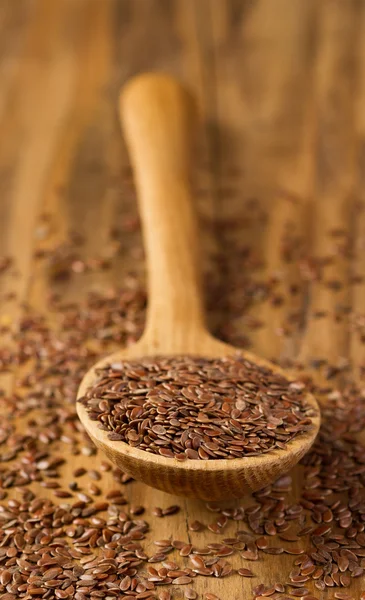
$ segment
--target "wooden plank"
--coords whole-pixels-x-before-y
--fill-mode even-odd
[[[220,125],[219,205],[222,214],[233,226],[224,230],[222,238],[226,277],[224,282],[229,294],[226,318],[242,333],[247,331],[253,352],[275,360],[295,351],[300,321],[293,324],[289,336],[278,335],[280,329],[286,326],[292,312],[300,312],[304,304],[301,293],[293,296],[293,302],[276,305],[271,304],[271,297],[262,296],[260,283],[276,279],[275,295],[287,294],[289,287],[300,285],[298,258],[295,254],[288,263],[283,256],[282,237],[288,228],[293,238],[305,238],[306,232],[303,216],[310,191],[312,166],[310,158],[313,130],[311,92],[316,41],[314,37],[316,18],[315,4],[281,0],[277,3],[258,2],[239,11],[236,3],[226,3],[226,10],[217,10],[217,1],[212,12],[216,54],[217,105]],[[293,563],[292,556],[274,557],[267,555],[252,568],[257,576],[244,587],[252,592],[258,582],[268,585],[286,580]],[[289,502],[300,489],[299,471],[295,469],[292,494],[287,495]],[[251,295],[237,312],[245,288]],[[247,246],[248,257],[242,265],[242,249]],[[238,218],[238,226],[234,228],[234,220]],[[294,93],[297,99],[295,103],[291,101]],[[234,22],[231,17],[236,7]],[[232,186],[232,173],[236,176]],[[260,328],[253,329],[256,322]]]
[[[227,275],[228,313],[241,303],[241,311],[235,314],[234,327],[249,334],[250,341],[258,353],[276,359],[293,351],[297,344],[297,334],[304,301],[300,294],[292,294],[289,308],[279,302],[284,293],[287,298],[288,288],[301,285],[298,264],[300,256],[300,241],[304,233],[303,215],[310,190],[310,154],[313,132],[313,104],[311,96],[316,39],[316,3],[288,2],[281,1],[277,3],[259,2],[253,7],[248,2],[240,17],[236,3],[227,3],[225,16],[219,1],[215,3],[213,29],[216,43],[217,103],[221,125],[219,134],[220,156],[219,187],[221,212],[232,226],[227,228],[227,235],[222,234],[222,247],[226,249],[225,270]],[[298,249],[288,262],[281,242],[285,233],[289,243]],[[267,281],[271,281],[276,293],[266,296],[265,289]],[[242,265],[242,250],[247,246],[246,259]],[[291,102],[294,94],[297,102]]]
[[[1,78],[0,99],[0,116],[4,109],[4,101],[8,96],[9,90],[14,80],[20,61],[20,56],[23,47],[27,22],[30,14],[31,5],[29,0],[20,0],[18,10],[13,10],[11,1],[3,1],[0,6],[0,55],[2,56],[0,78]]]
[[[7,17],[19,23],[18,37],[11,54],[11,69],[7,71],[7,54],[0,62],[0,73],[9,73],[0,96],[2,137],[0,152],[0,182],[5,193],[0,204],[0,255],[14,254],[19,276],[1,276],[1,297],[14,290],[18,300],[2,303],[0,321],[16,327],[23,312],[22,303],[26,298],[36,310],[45,311],[48,294],[57,291],[66,302],[85,299],[89,290],[105,291],[116,288],[129,272],[137,272],[139,282],[143,282],[143,257],[133,188],[128,175],[128,161],[119,130],[116,105],[118,90],[128,76],[145,69],[163,69],[181,78],[196,92],[206,124],[202,132],[202,163],[197,174],[198,202],[207,228],[202,236],[208,278],[221,290],[222,298],[210,307],[211,325],[223,333],[233,323],[237,343],[243,342],[247,330],[254,350],[268,357],[291,357],[300,349],[304,361],[323,353],[332,362],[340,354],[346,357],[348,342],[344,320],[333,328],[333,319],[324,319],[320,330],[312,312],[336,309],[336,304],[349,302],[347,287],[334,294],[320,283],[303,283],[304,264],[284,261],[279,241],[287,227],[303,240],[303,246],[317,254],[332,252],[342,237],[322,236],[321,231],[352,226],[347,201],[351,194],[354,163],[353,99],[357,74],[353,63],[359,37],[364,40],[364,11],[356,1],[259,0],[255,3],[230,0],[179,0],[155,2],[151,0],[41,0],[37,2],[6,2]],[[146,518],[151,525],[150,539],[177,538],[201,545],[222,539],[208,530],[191,533],[187,523],[197,519],[208,525],[216,519],[201,503],[181,500],[135,483],[122,488],[130,502],[147,506]],[[199,578],[194,585],[201,595],[205,590],[233,600],[252,597],[253,586],[285,580],[294,558],[268,555],[255,564],[236,556],[230,560],[234,567],[250,567],[257,576],[251,581],[235,576],[222,579]],[[111,259],[110,270],[92,271],[54,282],[47,261],[34,258],[34,250],[54,248],[76,231],[86,238],[79,257]],[[274,294],[280,295],[289,286],[298,285],[301,291],[290,304],[275,306],[251,290],[274,275],[280,277]],[[60,484],[66,488],[75,467],[97,468],[102,457],[72,456],[69,445],[63,443],[57,448],[67,459]],[[349,263],[336,256],[336,267],[327,267],[326,280],[349,277]],[[179,503],[181,512],[164,520],[151,516],[153,506],[165,507]],[[353,269],[363,274],[362,246],[363,224],[359,219],[357,228],[358,252]],[[353,335],[351,342],[352,359],[359,367],[364,364],[359,339]],[[363,286],[354,287],[354,305],[358,313],[363,313]],[[300,473],[295,470],[293,492],[285,497],[289,503],[297,500],[300,489]],[[103,495],[119,485],[106,473],[101,484]],[[293,311],[301,316],[285,337],[276,334],[289,323]],[[245,526],[231,520],[224,530],[224,538]],[[360,99],[356,124],[361,147],[363,128]],[[53,492],[34,485],[34,491],[55,501]],[[308,214],[317,222],[318,228],[309,237]],[[261,330],[250,327],[255,320],[265,322]],[[116,241],[111,237],[111,229],[121,229]],[[10,390],[14,382],[14,377],[5,379]],[[246,506],[255,502],[249,497],[240,504]],[[145,547],[149,553],[155,550],[150,541]],[[20,11],[29,11],[27,19],[21,19]],[[311,151],[317,139],[316,155]],[[47,221],[38,218],[47,213]]]
[[[15,328],[20,317],[32,274],[32,256],[36,223],[41,207],[42,194],[64,120],[67,115],[72,98],[71,91],[75,77],[73,49],[64,45],[64,29],[69,19],[76,19],[80,11],[72,2],[67,1],[61,4],[41,2],[33,6],[27,25],[26,38],[20,54],[16,77],[6,96],[4,114],[1,120],[2,142],[0,149],[0,169],[4,191],[2,199],[3,231],[0,237],[1,253],[13,257],[16,277],[12,271],[2,277],[1,290],[3,294],[14,292],[16,299],[5,306],[5,317]]]
[[[247,326],[253,351],[272,359],[301,357],[305,362],[319,355],[332,362],[347,355],[346,320],[336,323],[333,314],[339,304],[348,304],[348,260],[336,253],[334,265],[326,268],[326,281],[340,279],[343,287],[337,293],[320,282],[308,282],[308,257],[334,252],[340,244],[334,229],[350,229],[351,209],[348,203],[353,179],[354,157],[353,104],[357,77],[355,61],[358,52],[358,3],[325,2],[280,2],[233,3],[215,3],[212,11],[215,46],[218,115],[221,125],[219,133],[220,159],[219,179],[221,212],[229,217],[241,214],[247,222],[223,233],[223,252],[233,264],[231,271],[227,265],[225,283],[231,298],[226,317],[242,332]],[[266,556],[255,570],[261,582],[285,581],[293,562],[291,558],[280,556],[280,562]],[[287,496],[290,503],[299,494],[302,484],[300,468],[293,469],[293,492]],[[294,245],[291,261],[285,262],[281,246],[284,231]],[[272,306],[271,299],[294,287],[298,289],[291,301]],[[322,309],[330,311],[331,316],[319,330],[313,313]],[[236,315],[235,306],[246,287],[255,297],[241,304],[241,314]],[[273,279],[278,280],[268,298],[257,283],[271,284]],[[244,263],[242,250],[246,243],[251,254]],[[323,594],[310,585],[316,598]],[[230,196],[226,197],[226,185],[230,180]],[[356,598],[360,589],[356,583],[353,588]],[[302,539],[298,545],[306,548],[306,541]],[[232,187],[232,171],[237,177]]]
[[[352,276],[351,297],[352,313],[350,327],[350,343],[349,353],[355,379],[363,381],[365,370],[365,352],[364,343],[365,323],[364,319],[365,315],[364,309],[365,303],[365,262],[364,258],[365,240],[365,183],[364,176],[365,144],[365,116],[364,112],[365,92],[365,38],[361,35],[358,54],[359,58],[358,71],[358,85],[356,93],[355,108],[356,152],[356,169],[353,196],[353,250],[354,256],[350,275]],[[363,9],[358,16],[360,28],[362,32],[365,25],[365,13]]]
[[[76,5],[81,17],[74,26],[73,43],[69,46],[63,22],[71,22],[75,3],[55,2],[54,20],[43,6],[33,17],[32,26],[45,43],[51,38],[56,47],[68,47],[72,53],[72,62],[63,67],[68,81],[67,95],[52,96],[52,115],[63,111],[62,129],[55,140],[55,149],[44,146],[37,147],[37,168],[42,176],[42,187],[38,186],[32,191],[40,206],[29,205],[28,194],[18,192],[19,214],[28,205],[27,237],[17,222],[9,221],[13,234],[25,236],[19,252],[23,267],[18,285],[22,285],[22,293],[36,310],[44,311],[51,291],[60,294],[65,302],[84,299],[90,290],[104,292],[117,286],[130,271],[141,271],[142,259],[139,229],[132,224],[137,211],[133,189],[126,181],[125,173],[128,163],[117,117],[117,97],[120,87],[131,74],[144,69],[159,69],[171,72],[191,86],[203,108],[206,97],[203,93],[203,77],[195,26],[194,3],[183,1],[156,4],[147,0],[120,1],[108,0],[104,2],[87,1]],[[126,497],[135,505],[142,504],[147,507],[152,533],[149,539],[169,537],[173,533],[175,538],[188,539],[187,522],[200,515],[208,516],[199,503],[192,507],[183,501],[158,492],[140,484],[125,487]],[[69,233],[77,231],[86,240],[80,251],[80,258],[112,258],[110,270],[92,271],[56,283],[51,276],[48,261],[33,259],[33,243],[35,250],[54,248],[67,240]],[[97,468],[103,457],[72,456],[68,444],[60,444],[59,451],[68,459],[60,482],[65,488],[72,479],[72,471],[81,464],[87,468]],[[204,167],[198,174],[198,186],[206,192],[199,207],[207,221],[213,221],[209,190],[210,176]],[[20,112],[26,110],[26,93],[33,91],[32,81],[19,79],[13,95]],[[150,513],[153,506],[167,507],[175,502],[182,506],[182,514],[163,520],[153,518]],[[52,54],[48,59],[46,68],[37,73],[37,89],[46,86],[49,73],[57,64]],[[214,240],[209,229],[203,239],[209,268],[209,256],[214,250]],[[110,232],[115,227],[121,229],[120,246],[116,254]],[[107,474],[103,477],[103,495],[116,486],[113,477]],[[57,500],[52,491],[35,485],[36,494]],[[44,222],[36,213],[47,215],[45,240],[42,234]],[[13,252],[13,245],[7,242],[3,253]],[[145,546],[148,552],[155,552],[151,541]],[[30,127],[30,110],[23,116]],[[36,55],[33,68],[39,68],[40,60]],[[34,232],[40,230],[42,239],[34,239]],[[12,316],[14,323],[22,316],[19,312]],[[206,152],[203,129],[202,156]],[[210,586],[203,580],[200,585],[201,589]],[[47,34],[38,31],[44,28],[47,19]],[[10,157],[8,149],[4,154],[4,160]],[[218,582],[219,587],[224,591],[224,583]],[[42,139],[38,131],[37,144]],[[16,182],[22,181],[16,173]],[[9,129],[7,140],[12,137]]]
[[[323,3],[322,33],[317,66],[317,131],[315,153],[316,166],[314,195],[310,210],[310,229],[312,233],[310,243],[310,253],[315,260],[328,259],[328,264],[319,269],[321,275],[312,279],[310,286],[306,330],[301,349],[301,357],[305,362],[312,358],[326,358],[331,364],[348,356],[348,332],[347,319],[343,312],[350,304],[349,285],[349,259],[341,249],[348,244],[353,237],[352,224],[352,212],[356,143],[354,128],[354,98],[357,88],[357,68],[356,59],[359,54],[357,43],[360,37],[357,3],[347,3],[346,10],[341,2],[327,3]],[[335,44],[334,40],[342,41]]]

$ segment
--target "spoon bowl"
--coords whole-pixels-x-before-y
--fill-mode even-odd
[[[181,462],[176,459],[167,458],[141,450],[122,441],[113,441],[108,438],[108,432],[98,428],[98,422],[90,419],[86,409],[81,403],[77,403],[78,415],[89,435],[97,447],[101,449],[109,459],[123,471],[151,486],[172,494],[212,501],[242,497],[248,493],[263,488],[290,470],[310,448],[317,434],[320,420],[317,403],[311,394],[306,394],[305,401],[313,407],[317,414],[312,419],[312,429],[305,432],[287,444],[287,450],[276,449],[262,455],[242,458],[213,460],[188,460]],[[87,389],[95,383],[97,377],[94,369],[102,368],[108,364],[160,354],[147,340],[142,338],[139,342],[124,351],[119,351],[100,361],[87,374],[83,380],[79,390],[79,397],[84,396]],[[207,357],[221,357],[237,353],[237,349],[218,340],[208,334],[201,336],[195,350],[191,349],[190,354]],[[249,360],[285,375],[282,370],[248,352],[241,353]]]
[[[189,167],[196,110],[191,96],[176,82],[167,75],[145,74],[134,78],[121,93],[121,117],[135,175],[147,257],[149,302],[145,332],[137,343],[100,360],[85,376],[78,391],[79,400],[98,379],[97,370],[111,363],[151,356],[192,355],[208,358],[225,357],[237,353],[238,349],[214,338],[208,331],[205,325],[198,254],[198,233],[189,184]],[[179,461],[141,450],[124,442],[109,440],[107,431],[98,428],[98,422],[91,420],[84,405],[77,401],[77,413],[87,432],[98,448],[123,471],[151,486],[169,493],[211,501],[239,498],[250,492],[263,488],[291,469],[311,447],[318,432],[320,421],[319,407],[314,397],[307,392],[303,400],[313,408],[312,427],[287,443],[286,449],[276,449],[258,456],[229,459]],[[275,365],[246,351],[239,350],[240,355],[252,362],[290,379],[284,371]]]

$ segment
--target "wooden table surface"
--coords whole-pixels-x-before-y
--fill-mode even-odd
[[[348,360],[355,378],[361,378],[365,348],[357,332],[335,314],[339,307],[350,306],[356,315],[364,315],[365,285],[347,286],[352,274],[365,275],[365,212],[364,155],[365,144],[365,0],[0,0],[0,256],[14,256],[18,276],[2,275],[0,282],[0,320],[15,328],[23,313],[25,300],[42,312],[50,290],[59,292],[65,300],[82,299],[89,290],[105,290],[132,270],[144,278],[140,233],[132,228],[126,233],[110,269],[54,283],[34,252],[39,247],[56,247],[73,230],[85,235],[84,256],[104,255],[110,229],[126,215],[135,214],[135,196],[122,181],[128,161],[121,137],[117,114],[117,92],[128,77],[144,70],[162,70],[177,76],[194,91],[201,107],[203,122],[196,196],[205,225],[202,235],[207,277],[219,290],[219,302],[209,298],[211,327],[241,344],[249,342],[255,352],[271,359],[299,358],[305,362],[321,357],[335,365]],[[169,520],[148,517],[159,538],[175,537],[203,543],[217,539],[210,531],[195,534],[187,530],[187,521],[212,522],[213,516],[202,504],[173,498],[134,482],[124,491],[134,504],[165,507],[176,502],[183,509]],[[222,599],[250,599],[252,586],[286,578],[294,557],[267,555],[251,567],[257,576],[251,580],[233,576],[226,579],[199,578],[196,589],[214,592]],[[351,245],[351,261],[336,253],[326,272],[326,280],[344,283],[336,292],[305,274],[311,269],[305,257],[334,253],[338,239],[329,232],[345,231]],[[247,284],[257,276],[266,281],[277,278],[277,295],[285,294],[284,302],[252,301]],[[298,260],[286,262],[282,246],[283,235],[298,251]],[[47,213],[52,226],[46,241],[39,234],[40,215]],[[350,588],[356,600],[365,586],[362,577]],[[302,290],[288,301],[288,289],[296,285]],[[115,486],[111,478],[103,477],[103,491]],[[242,260],[244,245],[251,250],[251,261]],[[15,376],[4,376],[4,383],[11,391]],[[328,596],[313,588],[318,598],[333,598],[333,590]],[[327,311],[322,319],[313,319],[314,312]],[[69,482],[71,468],[64,471],[64,482]],[[16,293],[12,301],[3,300],[8,292]],[[238,526],[230,522],[226,535]]]

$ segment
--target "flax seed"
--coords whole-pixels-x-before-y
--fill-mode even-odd
[[[97,420],[101,428],[108,431],[113,440],[120,440],[144,450],[169,458],[184,453],[189,460],[206,460],[255,455],[275,449],[276,441],[287,442],[310,429],[313,409],[305,403],[303,392],[281,376],[247,361],[238,355],[221,359],[208,359],[192,357],[148,358],[139,361],[114,364],[98,370],[98,378],[94,385],[80,401],[84,404],[92,420]],[[265,532],[275,536],[276,529],[273,523],[269,521],[265,524]],[[260,389],[265,390],[265,394],[260,394]],[[248,435],[254,429],[255,435]],[[268,425],[270,436],[266,433]]]
[[[254,576],[253,572],[249,569],[245,568],[239,568],[237,572],[238,572],[238,574],[244,577],[254,577]]]

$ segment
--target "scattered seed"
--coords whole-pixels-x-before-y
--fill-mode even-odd
[[[201,531],[204,529],[204,525],[199,521],[195,520],[189,524],[189,530],[197,532],[197,531]]]
[[[198,596],[197,592],[192,588],[188,588],[184,591],[184,595],[187,600],[196,600],[196,599]]]
[[[242,576],[245,577],[254,577],[254,576],[253,572],[249,569],[245,568],[239,568],[237,572]]]

